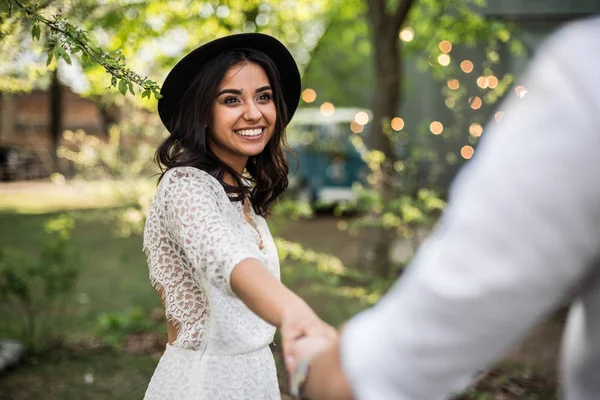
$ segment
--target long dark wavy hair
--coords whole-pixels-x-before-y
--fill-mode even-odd
[[[205,171],[217,179],[223,186],[231,201],[243,201],[248,196],[256,214],[266,217],[270,205],[288,187],[288,164],[283,152],[287,145],[285,139],[285,128],[289,120],[280,82],[280,74],[272,60],[264,53],[251,49],[238,49],[218,55],[205,65],[196,76],[178,104],[169,123],[171,135],[157,148],[155,160],[161,170],[159,182],[167,171],[173,167],[191,166]],[[269,80],[273,93],[273,99],[276,109],[276,120],[272,137],[261,153],[250,157],[246,166],[246,170],[252,183],[251,188],[244,184],[243,177],[214,154],[209,147],[209,137],[211,133],[208,124],[212,117],[211,112],[220,83],[226,73],[231,67],[249,62],[254,63],[263,68]],[[224,181],[226,174],[230,174],[236,183],[233,187]]]

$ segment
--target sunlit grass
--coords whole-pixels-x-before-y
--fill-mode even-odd
[[[122,205],[129,195],[133,193],[148,196],[152,196],[155,186],[155,180],[150,179],[142,181],[129,182],[115,181],[97,181],[93,182],[71,181],[61,184],[49,182],[42,182],[0,183],[0,213],[37,214],[49,213],[68,210],[116,207]]]

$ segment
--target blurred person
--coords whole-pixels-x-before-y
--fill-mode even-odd
[[[260,34],[239,34],[215,40],[194,50],[175,65],[165,80],[158,105],[159,116],[171,135],[157,149],[156,160],[161,170],[158,187],[148,213],[144,234],[144,249],[147,256],[151,281],[160,295],[168,323],[168,343],[145,393],[145,400],[280,399],[275,362],[269,346],[278,326],[285,338],[307,334],[333,337],[337,335],[334,329],[320,320],[308,305],[280,282],[280,266],[276,248],[265,219],[269,207],[287,187],[288,166],[283,152],[285,128],[298,106],[301,85],[299,71],[289,51],[275,38]]]
[[[448,206],[435,233],[422,245],[405,274],[377,305],[352,319],[343,328],[340,339],[332,345],[321,338],[298,340],[286,362],[294,374],[294,389],[310,399],[427,400],[446,399],[469,384],[477,371],[486,368],[501,357],[547,315],[563,305],[571,304],[563,339],[560,381],[565,400],[600,400],[600,177],[600,58],[597,41],[600,36],[600,18],[595,17],[571,24],[555,33],[540,47],[525,77],[526,95],[521,99],[512,93],[502,108],[506,113],[500,123],[490,122],[475,156],[459,175],[451,190]]]

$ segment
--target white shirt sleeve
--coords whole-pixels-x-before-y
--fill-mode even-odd
[[[528,91],[523,100],[511,93],[504,107],[504,118],[500,123],[490,122],[475,156],[460,174],[451,191],[449,204],[437,231],[420,249],[405,275],[376,306],[352,319],[343,330],[341,346],[343,368],[358,399],[436,400],[446,398],[469,383],[475,372],[499,358],[545,315],[575,290],[600,255],[600,58],[596,41],[600,36],[600,19],[596,18],[572,25],[553,35],[539,50],[524,83]]]

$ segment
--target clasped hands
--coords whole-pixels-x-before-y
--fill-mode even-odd
[[[339,334],[335,329],[321,320],[311,311],[303,310],[297,314],[285,319],[281,327],[281,331],[285,363],[290,379],[291,393],[297,397],[319,400],[332,400],[353,399],[349,387],[343,374],[339,357]]]

